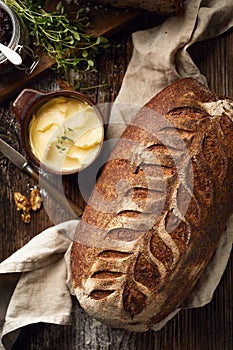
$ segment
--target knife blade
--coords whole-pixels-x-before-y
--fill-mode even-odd
[[[69,211],[73,219],[82,215],[83,211],[78,205],[68,198],[62,194],[62,192],[57,188],[47,179],[31,167],[26,158],[12,147],[6,142],[0,138],[0,150],[4,156],[6,156],[13,164],[26,173],[32,177],[40,186],[42,188],[58,202],[65,210]]]

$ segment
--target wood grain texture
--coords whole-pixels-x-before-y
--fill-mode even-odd
[[[37,324],[28,326],[23,329],[13,349],[18,350],[51,350],[55,349],[72,350],[224,350],[232,350],[233,338],[232,326],[233,322],[233,289],[233,257],[232,255],[211,303],[204,307],[192,310],[183,310],[159,332],[149,331],[143,334],[111,329],[97,322],[86,315],[79,307],[75,298],[73,305],[73,323],[69,326],[60,326],[49,324]],[[15,190],[27,193],[33,184],[32,180],[17,169],[0,155],[0,202],[0,262],[24,244],[32,237],[47,227],[53,224],[43,208],[33,215],[31,224],[27,225],[23,224],[13,202],[13,194]],[[208,79],[209,87],[218,94],[226,94],[233,99],[233,32],[230,31],[224,35],[215,39],[192,46],[190,51],[194,60]],[[85,92],[98,103],[114,101],[122,82],[126,68],[131,56],[132,49],[131,34],[125,31],[116,37],[116,43],[121,43],[120,47],[113,46],[104,56],[100,55],[98,63],[99,73],[89,76],[82,86],[89,84],[93,86],[104,81],[110,84],[108,88],[97,88]],[[0,132],[19,150],[23,153],[19,132],[19,128],[9,108],[11,100],[0,107]],[[54,71],[49,71],[46,77],[41,77],[40,81],[33,83],[31,87],[44,91],[49,91],[59,88],[57,77]],[[83,201],[76,192],[78,179],[75,175],[64,180],[64,185],[73,200]],[[74,81],[71,75],[70,82]]]
[[[107,7],[103,8],[97,8],[91,11],[90,16],[90,25],[87,31],[87,33],[95,35],[96,37],[101,36],[108,37],[108,38],[112,36],[140,17],[141,15],[140,11],[132,10],[126,11],[121,9],[117,10]],[[40,77],[41,73],[45,72],[55,64],[55,60],[46,54],[41,49],[35,48],[35,55],[39,57],[39,62],[35,69],[31,74],[27,74],[21,70],[14,68],[6,75],[8,76],[1,77],[0,86],[0,104],[15,96],[21,89],[30,83],[32,83]],[[67,13],[72,10],[75,14],[78,8],[77,5],[71,5],[67,9]],[[48,10],[54,7],[55,1],[49,3],[50,7]]]

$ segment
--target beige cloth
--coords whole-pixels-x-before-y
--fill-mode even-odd
[[[134,48],[132,57],[127,69],[121,88],[117,97],[115,106],[108,134],[110,138],[120,136],[126,124],[129,124],[131,119],[139,109],[157,93],[169,84],[180,78],[189,76],[198,80],[207,86],[206,78],[192,60],[187,50],[193,43],[215,37],[221,34],[233,26],[233,0],[189,0],[185,2],[185,13],[177,17],[170,17],[159,26],[144,31],[140,31],[133,34],[133,44]]]
[[[0,330],[1,334],[4,338],[3,342],[7,350],[11,348],[19,333],[19,329],[26,325],[41,322],[60,324],[68,324],[71,313],[72,303],[70,295],[71,291],[69,280],[69,254],[71,243],[71,238],[74,233],[79,220],[72,220],[49,228],[36,236],[27,244],[7,259],[0,264]],[[0,349],[4,349],[1,344]],[[8,336],[4,337],[5,333]]]
[[[109,129],[109,138],[117,138],[138,109],[161,89],[178,78],[186,76],[191,76],[206,84],[206,80],[192,61],[186,49],[194,42],[217,36],[225,31],[233,25],[233,0],[188,0],[185,4],[186,9],[184,14],[166,19],[162,25],[151,29],[133,34],[134,52],[126,73],[119,95],[114,106]],[[79,221],[75,220],[63,223],[50,228],[39,234],[21,249],[0,264],[0,331],[2,342],[0,349],[10,349],[18,335],[21,327],[38,322],[65,324],[69,322],[72,304],[71,299],[72,290],[70,282],[69,255],[72,237]],[[233,219],[231,219],[226,230],[223,235],[215,255],[189,299],[189,307],[199,307],[209,302],[227,264],[232,247],[233,235]],[[178,310],[162,323],[152,329],[159,330]]]

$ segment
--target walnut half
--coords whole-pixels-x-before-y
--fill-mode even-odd
[[[35,188],[31,191],[30,196],[30,202],[32,210],[35,211],[39,209],[40,209],[42,201],[42,200],[39,189],[37,188]]]
[[[26,223],[30,223],[31,217],[30,210],[36,211],[36,210],[40,209],[42,201],[42,199],[39,190],[35,188],[31,190],[30,196],[30,200],[19,192],[15,192],[14,195],[14,200],[18,211],[22,212],[21,215],[22,220]]]

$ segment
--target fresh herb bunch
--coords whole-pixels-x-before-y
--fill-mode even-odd
[[[53,12],[46,12],[43,8],[43,1],[39,0],[35,1],[31,0],[5,0],[5,2],[25,23],[29,31],[30,36],[34,46],[41,46],[45,52],[56,61],[56,67],[58,71],[62,73],[72,69],[81,72],[87,72],[95,70],[95,58],[100,47],[104,48],[108,47],[108,40],[103,37],[98,37],[87,32],[89,25],[89,21],[88,14],[85,9],[81,8],[75,14],[74,18],[70,19],[64,9],[62,2],[59,2],[56,8]]]

